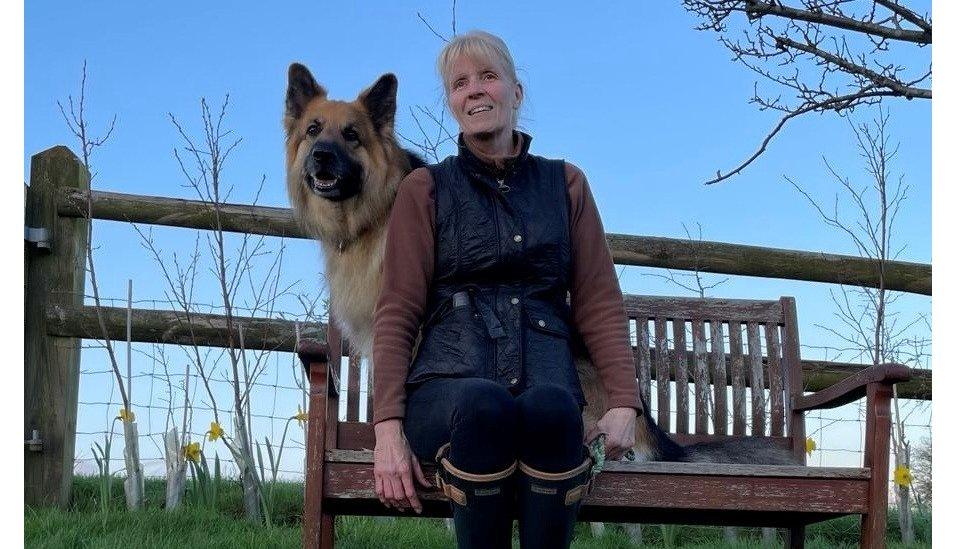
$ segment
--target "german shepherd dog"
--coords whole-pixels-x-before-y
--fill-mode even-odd
[[[371,356],[373,312],[378,299],[389,217],[400,181],[413,169],[424,165],[422,159],[399,146],[394,132],[397,80],[393,74],[384,74],[353,101],[331,100],[306,67],[297,63],[289,67],[284,120],[288,194],[298,221],[321,242],[325,257],[333,317],[354,349],[367,358]],[[768,447],[749,440],[680,446],[658,427],[646,406],[642,426],[636,429],[634,450],[638,461],[678,461],[764,463],[796,463],[786,450]],[[606,394],[600,378],[589,359],[578,358],[576,364],[587,405],[583,413],[584,428],[588,431],[606,411]],[[368,384],[372,388],[372,375],[368,375]]]

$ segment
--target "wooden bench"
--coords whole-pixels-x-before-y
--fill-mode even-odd
[[[676,463],[636,463],[610,462],[596,479],[580,513],[580,521],[628,522],[780,527],[789,529],[787,547],[803,547],[804,525],[849,514],[861,514],[861,547],[883,547],[886,522],[892,383],[909,380],[909,369],[899,365],[871,366],[829,388],[804,395],[794,299],[787,297],[772,301],[625,296],[625,304],[631,321],[640,389],[660,425],[681,444],[731,437],[756,437],[791,450],[802,463],[805,458],[804,411],[835,407],[867,397],[864,466],[857,468]],[[302,340],[298,350],[310,381],[303,548],[334,547],[336,515],[397,515],[380,504],[374,495],[371,449],[374,443],[369,399],[365,418],[359,418],[361,374],[357,357],[350,359],[346,421],[339,421],[339,366],[345,349],[337,329],[331,322],[326,343]],[[450,517],[448,501],[439,491],[422,493],[425,517]],[[433,465],[424,469],[433,479]]]

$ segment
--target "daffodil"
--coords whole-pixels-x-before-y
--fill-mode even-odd
[[[194,442],[187,445],[183,448],[184,453],[184,457],[189,460],[194,462],[199,463],[201,455],[200,443]]]
[[[894,471],[894,481],[897,486],[902,487],[908,487],[910,484],[913,478],[907,466],[903,465],[898,465]]]
[[[216,422],[211,422],[209,431],[206,434],[209,441],[214,441],[224,435],[224,431],[222,427]]]
[[[131,422],[135,421],[135,413],[125,408],[120,408],[119,414],[117,418],[125,422]]]
[[[807,455],[811,455],[817,447],[816,443],[813,438],[807,437],[805,443],[805,448]]]
[[[307,412],[303,411],[299,405],[297,413],[292,418],[303,424],[308,421],[308,416]]]

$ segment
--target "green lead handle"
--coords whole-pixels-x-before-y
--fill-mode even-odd
[[[590,455],[593,460],[592,475],[595,476],[602,471],[606,458],[606,440],[607,434],[601,433],[589,444],[588,448]],[[623,456],[623,459],[627,461],[635,461],[636,455],[633,449],[628,449]]]

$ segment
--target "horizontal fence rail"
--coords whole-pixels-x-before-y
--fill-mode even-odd
[[[226,317],[222,315],[139,309],[132,309],[132,342],[162,343],[216,347],[227,347]],[[243,348],[254,350],[274,350],[292,353],[296,348],[297,338],[324,339],[327,327],[325,323],[233,316],[231,322],[235,348],[240,348],[238,325],[243,333]],[[63,337],[95,338],[100,333],[96,306],[71,307],[51,304],[47,311],[48,334]],[[863,369],[867,365],[825,361],[801,360],[805,391],[819,391]],[[931,400],[931,370],[913,369],[912,381],[898,384],[899,398]],[[104,320],[110,339],[124,341],[126,308],[101,307]],[[687,352],[689,361],[694,357],[692,350]],[[655,375],[654,369],[650,369],[652,380]],[[651,349],[651,360],[655,355],[655,350]],[[725,382],[731,386],[731,377]]]
[[[226,316],[217,314],[191,313],[187,316],[186,312],[145,309],[132,309],[131,338],[133,342],[227,347],[228,335]],[[325,324],[321,323],[252,317],[231,316],[231,324],[234,347],[255,350],[295,351],[297,338],[324,339]],[[46,312],[47,325],[49,335],[90,339],[101,339],[101,332],[97,315],[100,308],[109,338],[116,341],[126,341],[126,309],[118,307],[70,306],[50,304]],[[238,326],[243,329],[243,346],[240,340]]]
[[[879,262],[861,257],[698,240],[614,234],[606,235],[615,264],[687,270],[724,274],[842,284],[867,287],[879,287]],[[212,230],[216,221],[213,204],[203,201],[92,191],[91,196],[91,217],[98,219]],[[221,229],[225,231],[298,238],[311,238],[294,219],[291,209],[239,204],[220,204]],[[886,289],[931,296],[931,265],[898,261],[889,261],[884,264]],[[57,205],[58,214],[64,217],[85,217],[88,211],[89,192],[83,190],[63,188]]]

